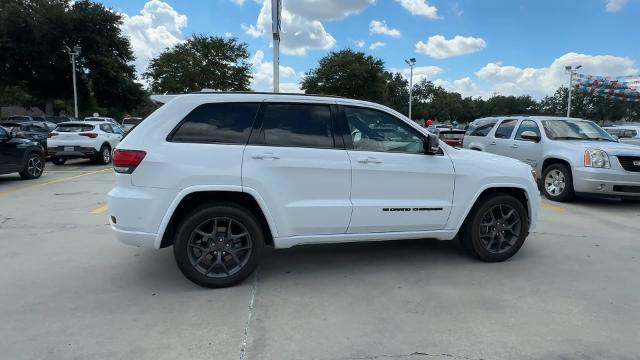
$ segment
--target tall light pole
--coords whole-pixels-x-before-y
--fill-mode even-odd
[[[409,119],[411,119],[412,113],[412,87],[413,67],[415,66],[416,60],[415,58],[411,58],[404,61],[410,66],[410,77],[409,98],[409,104],[408,115]]]
[[[77,45],[72,49],[65,45],[65,51],[69,54],[71,58],[72,68],[73,90],[74,94],[74,102],[75,118],[78,119],[78,104],[77,97],[76,74],[76,67],[75,65],[76,61],[76,57],[81,53],[81,46]]]
[[[272,24],[273,46],[273,92],[278,94],[279,90],[279,50],[280,40],[281,18],[281,11],[282,9],[281,0],[272,0]]]
[[[568,97],[568,99],[567,118],[571,117],[570,116],[572,98],[573,78],[573,77],[577,70],[581,68],[582,66],[583,65],[579,65],[574,68],[571,66],[567,66],[566,65],[565,70],[569,72],[570,76],[569,80]]]

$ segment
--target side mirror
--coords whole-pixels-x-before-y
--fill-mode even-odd
[[[525,131],[520,135],[522,139],[529,140],[535,142],[539,142],[541,139],[540,135],[539,135],[532,131]]]
[[[440,148],[439,143],[439,138],[436,134],[429,133],[425,141],[425,153],[430,155],[434,155],[438,153]]]

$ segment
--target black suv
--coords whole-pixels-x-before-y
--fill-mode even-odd
[[[45,151],[41,144],[36,141],[30,139],[13,137],[15,136],[0,126],[0,174],[6,174],[18,172],[23,179],[35,179],[40,177],[44,171],[45,161]]]

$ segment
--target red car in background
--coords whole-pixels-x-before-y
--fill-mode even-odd
[[[449,145],[455,147],[462,147],[464,138],[465,132],[464,130],[450,129],[441,129],[438,134],[440,139]]]

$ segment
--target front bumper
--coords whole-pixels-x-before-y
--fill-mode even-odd
[[[606,169],[582,167],[573,169],[573,176],[574,190],[578,193],[606,195],[625,197],[640,197],[640,173],[626,171],[620,167],[614,165],[612,160],[612,168]]]
[[[48,147],[47,151],[49,156],[56,157],[69,158],[86,157],[90,158],[98,156],[98,150],[92,147],[70,146],[55,146],[53,147]],[[73,147],[73,150],[68,149]]]

